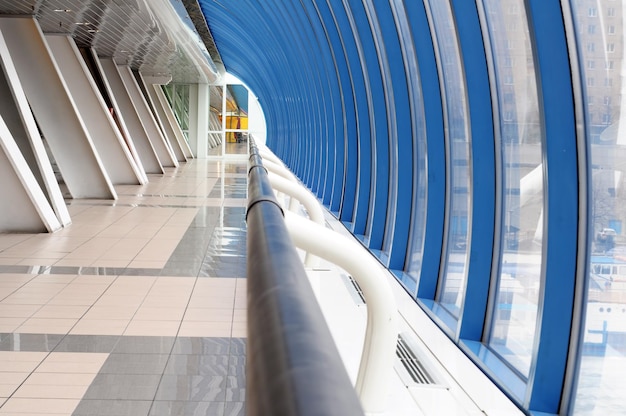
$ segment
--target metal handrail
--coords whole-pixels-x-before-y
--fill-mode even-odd
[[[247,264],[248,326],[246,380],[246,409],[249,416],[264,415],[288,416],[337,415],[364,415],[361,405],[340,357],[299,257],[286,229],[281,208],[275,198],[257,149],[252,140],[249,174],[247,221]]]
[[[390,382],[393,372],[398,334],[398,315],[396,303],[383,266],[360,244],[326,227],[321,206],[315,197],[300,182],[287,180],[283,177],[288,175],[287,168],[283,168],[283,176],[269,175],[270,183],[274,190],[282,192],[303,203],[309,214],[310,220],[294,214],[291,209],[285,213],[285,224],[292,239],[297,247],[307,251],[307,257],[314,255],[322,258],[338,266],[348,272],[358,284],[362,291],[367,307],[367,323],[361,358],[355,388],[363,406],[366,415],[380,415],[386,411]],[[261,154],[264,162],[270,151],[268,150]],[[282,163],[270,163],[275,166],[282,166]]]

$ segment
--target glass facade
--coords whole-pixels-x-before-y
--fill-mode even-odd
[[[624,375],[626,367],[626,241],[622,225],[626,219],[625,185],[623,181],[626,140],[621,104],[626,96],[623,91],[624,62],[624,2],[612,0],[577,0],[572,2],[572,9],[581,75],[583,81],[583,98],[585,114],[586,140],[591,166],[589,171],[588,188],[591,202],[587,221],[589,233],[587,271],[586,301],[582,332],[582,344],[574,410],[577,415],[601,415],[622,413],[626,407],[626,397],[624,393]]]
[[[169,84],[163,86],[163,89],[173,110],[182,131],[186,140],[189,140],[189,85],[185,84]]]
[[[467,276],[470,245],[471,208],[470,204],[471,192],[470,143],[465,81],[460,59],[458,40],[449,1],[428,1],[435,33],[441,81],[446,111],[444,121],[446,125],[447,199],[448,220],[446,253],[442,265],[442,280],[438,297],[439,303],[458,320]]]
[[[306,39],[295,33],[291,43],[266,45],[283,29],[282,20],[249,28],[254,36],[244,38],[259,42],[241,64],[242,78],[263,100],[268,121],[268,144],[325,204],[325,189],[340,189],[345,178],[340,166],[357,164],[366,192],[358,188],[360,225],[353,230],[370,251],[383,260],[400,258],[403,269],[390,267],[413,301],[527,414],[599,415],[624,413],[626,382],[626,264],[624,164],[626,142],[621,110],[625,43],[623,25],[623,0],[561,0],[557,2],[513,0],[425,0],[414,2],[345,0],[325,3],[323,10],[302,9],[319,30]],[[366,148],[368,157],[360,158],[361,152],[341,154],[333,150],[346,141],[345,131],[363,131],[355,138],[360,151]],[[337,85],[344,100],[351,97],[367,110],[347,116],[337,111]],[[327,39],[323,27],[339,30],[341,41]],[[349,60],[350,76],[343,76],[335,62]],[[400,223],[396,214],[409,205],[408,220]],[[269,59],[255,50],[280,51]],[[212,4],[207,7],[220,18],[223,9]],[[351,24],[338,24],[334,16],[344,15]],[[259,11],[255,1],[241,0],[252,9]],[[395,237],[410,229],[405,242]],[[404,146],[409,131],[411,148]],[[235,52],[223,59],[239,59]],[[335,164],[333,158],[348,158]]]
[[[501,195],[500,248],[497,275],[497,284],[489,342],[490,347],[525,376],[529,374],[535,334],[542,259],[543,208],[542,137],[539,112],[536,77],[525,8],[523,0],[484,0],[484,7],[487,20],[495,78],[499,119],[499,136],[496,143],[499,148],[499,161],[498,168]]]

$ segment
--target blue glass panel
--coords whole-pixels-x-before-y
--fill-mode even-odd
[[[479,14],[475,3],[462,0],[451,0],[453,7],[466,80],[467,99],[470,110],[471,141],[472,149],[471,169],[473,182],[471,188],[472,199],[471,246],[467,279],[464,295],[464,305],[457,334],[458,338],[479,341],[483,339],[488,299],[494,242],[495,193],[495,162],[493,110],[490,92],[489,77],[484,40],[481,33]]]
[[[365,70],[369,92],[368,101],[370,105],[372,132],[372,179],[370,183],[371,188],[367,222],[365,233],[365,243],[372,249],[377,250],[382,247],[384,228],[386,216],[389,187],[389,144],[387,138],[388,131],[387,114],[384,98],[385,94],[384,85],[373,32],[376,26],[374,9],[371,1],[351,0],[346,0],[355,20],[366,66]]]
[[[620,225],[626,220],[626,184],[624,180],[624,161],[626,157],[626,122],[622,105],[626,98],[624,77],[625,59],[624,2],[609,0],[575,0],[571,2],[577,38],[577,45],[583,92],[587,145],[590,162],[588,185],[590,206],[587,220],[589,232],[587,270],[586,304],[582,329],[582,342],[577,385],[575,392],[573,414],[578,415],[596,415],[623,414],[626,407],[626,319],[626,239]]]
[[[368,91],[370,90],[369,83],[364,74],[366,65],[364,61],[363,53],[354,17],[350,12],[347,4],[344,0],[341,6],[337,5],[334,9],[337,23],[342,29],[341,33],[345,48],[346,58],[349,66],[355,109],[356,107],[357,135],[355,139],[357,143],[357,179],[355,199],[352,201],[353,213],[346,212],[350,209],[350,201],[347,200],[349,196],[345,196],[341,219],[345,221],[352,220],[351,229],[356,234],[364,234],[368,215],[368,208],[370,188],[371,168],[371,132],[370,119],[373,115],[369,112]]]
[[[470,168],[471,162],[468,111],[467,107],[465,81],[460,59],[457,34],[453,19],[449,1],[430,1],[429,4],[437,43],[440,74],[446,109],[444,120],[446,127],[447,191],[447,211],[448,215],[446,252],[441,274],[442,278],[438,300],[455,318],[459,317],[467,277],[470,235],[469,225],[471,216],[470,195],[472,177]]]
[[[425,8],[422,2],[404,2],[408,18],[412,37],[403,39],[406,48],[416,55],[410,63],[414,69],[407,72],[412,75],[410,93],[414,134],[413,141],[413,201],[410,238],[403,281],[407,288],[416,287],[416,295],[428,299],[434,299],[437,278],[436,272],[439,268],[442,235],[445,165],[443,154],[443,125],[440,92],[434,50]],[[430,250],[430,256],[426,253]]]
[[[529,374],[536,334],[536,323],[542,267],[544,184],[542,165],[542,123],[540,118],[536,76],[524,0],[483,0],[497,87],[499,118],[499,169],[501,194],[499,271],[497,275],[497,287],[488,344],[493,350],[525,376]]]

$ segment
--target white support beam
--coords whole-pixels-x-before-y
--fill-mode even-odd
[[[161,85],[153,85],[156,97],[157,97],[173,133],[186,158],[190,159],[194,157],[192,150],[184,136],[184,134],[179,125],[174,114],[173,110],[170,106]]]
[[[124,133],[129,145],[133,147],[136,152],[130,151],[136,156],[147,173],[164,173],[164,170],[152,144],[148,138],[147,134],[135,109],[119,73],[117,66],[111,58],[99,58],[98,61],[107,85],[109,89],[109,94],[114,106],[114,110],[120,122],[124,127]]]
[[[159,128],[151,110],[136,80],[130,67],[123,65],[118,65],[118,71],[136,111],[150,141],[158,156],[163,167],[177,167],[178,165],[176,158],[168,145]]]
[[[63,226],[71,224],[70,215],[38,129],[19,79],[17,72],[9,54],[4,38],[0,32],[0,64],[2,68],[2,76],[0,76],[0,115],[5,121],[11,135],[15,141],[38,183],[40,188],[44,191],[58,219]]]
[[[176,158],[180,162],[186,162],[187,159],[183,151],[167,118],[167,116],[156,94],[156,88],[162,88],[158,85],[151,81],[153,77],[143,75],[140,72],[140,77],[143,83],[143,89],[148,96],[151,108],[153,109],[155,117],[167,143],[172,150]]]
[[[53,232],[60,229],[61,225],[47,199],[19,149],[3,119],[0,118],[0,169],[0,188],[2,192],[2,198],[0,198],[0,232],[26,232],[35,233],[48,231]]]
[[[20,81],[38,124],[47,142],[70,193],[75,198],[117,199],[116,192],[95,150],[90,137],[63,80],[59,75],[57,66],[51,55],[40,28],[35,19],[31,17],[2,17],[0,21],[0,31],[6,35],[5,39],[9,53],[17,70]]]
[[[91,47],[88,51],[91,57],[99,77],[104,85],[105,91],[110,101],[113,108],[108,110],[111,112],[111,116],[121,136],[124,145],[128,150],[138,171],[140,184],[144,184],[148,183],[148,179],[146,171],[127,127],[121,114],[120,108],[114,96],[112,88],[110,83],[95,50]]]
[[[129,151],[93,79],[73,39],[67,35],[47,34],[45,37],[59,68],[61,76],[66,80],[66,84],[96,148],[108,175],[114,184],[142,184],[142,174]]]

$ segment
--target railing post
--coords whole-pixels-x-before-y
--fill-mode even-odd
[[[386,278],[385,269],[361,245],[346,237],[287,211],[284,218],[288,231],[297,246],[315,255],[334,263],[348,272],[361,287],[367,306],[367,325],[362,355],[356,385],[356,389],[364,409],[367,415],[383,414],[387,407],[387,400],[393,369],[398,332],[397,325],[398,314],[394,296]]]
[[[271,184],[274,189],[287,195],[293,200],[299,201],[304,206],[308,213],[310,220],[322,226],[325,224],[324,215],[321,206],[315,197],[302,186],[300,184],[287,180],[280,176],[270,173],[268,176]],[[313,268],[316,264],[315,257],[308,253],[306,254],[304,263],[306,267]]]

